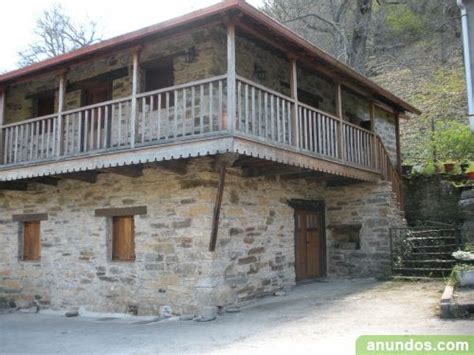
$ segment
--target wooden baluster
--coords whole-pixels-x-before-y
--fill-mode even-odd
[[[212,82],[210,83],[209,84],[209,120],[210,132],[213,132],[214,128],[213,109],[213,86]]]
[[[272,94],[270,97],[270,111],[271,129],[271,139],[274,140],[275,140],[275,126],[274,107],[274,97]]]
[[[288,143],[289,145],[293,145],[293,130],[292,115],[294,103],[293,103],[289,101],[287,103],[287,114],[288,134]]]
[[[109,105],[106,105],[104,109],[105,109],[104,118],[104,148],[111,146],[111,141],[110,143],[111,137],[111,133],[112,123],[110,122],[111,127],[109,127],[109,120],[113,119],[113,114],[112,117],[109,114]],[[113,104],[111,106],[113,109]]]
[[[4,87],[0,87],[0,165],[8,163],[7,162],[5,157],[6,149],[6,132],[7,130],[3,128],[4,123],[5,125],[6,119],[6,88]]]
[[[256,124],[256,114],[255,109],[256,111],[255,92],[255,87],[252,87],[251,92],[251,101],[252,119],[252,133],[253,135],[257,135]]]
[[[193,86],[191,90],[191,135],[194,135],[195,133],[195,128],[196,124],[195,119],[196,119],[195,112],[195,87]],[[222,101],[222,97],[221,95],[221,99]],[[221,113],[222,115],[222,110]],[[222,92],[221,93],[222,95]]]
[[[157,111],[158,111],[157,124],[157,139],[160,140],[161,138],[161,114],[162,98],[162,94],[158,94]]]
[[[9,150],[9,128],[5,128],[4,130],[3,128],[4,139],[3,141],[4,147],[2,151],[3,155],[2,157],[2,161],[4,164],[8,164],[9,162],[8,158]]]
[[[284,100],[282,100],[282,143],[286,144],[286,107],[286,101]]]
[[[97,133],[96,131],[97,136],[96,149],[100,149],[101,147],[101,140],[102,122],[103,118],[102,113],[102,107],[98,107],[97,109],[96,107],[97,117]]]
[[[17,162],[18,148],[18,125],[14,127],[14,143],[14,156],[13,161],[16,162]]]
[[[146,122],[147,118],[146,111],[146,99],[147,98],[143,97],[138,100],[141,100],[142,106],[141,121],[139,117],[139,121],[141,132],[141,138],[140,140],[143,145],[145,141],[146,127]],[[140,117],[140,115],[137,116]]]
[[[90,145],[89,149],[92,150],[94,150],[94,132],[95,128],[96,114],[95,109],[91,109],[90,112]]]
[[[243,111],[242,104],[242,82],[240,81],[238,81],[237,86],[237,108],[238,112],[237,113],[236,126],[236,130],[240,130],[241,128],[241,123],[243,115],[242,112]]]
[[[173,130],[174,130],[173,134],[173,138],[177,138],[178,134],[178,108],[179,102],[178,91],[176,90],[174,90],[174,126]]]
[[[151,95],[149,98],[150,102],[149,107],[149,131],[149,137],[150,141],[153,141],[154,140],[153,133],[157,131],[154,126],[155,126],[156,123],[154,119],[154,113],[153,115],[155,104],[154,99],[155,95]]]
[[[266,91],[264,94],[264,136],[267,140],[268,138],[268,95]]]
[[[277,129],[276,140],[278,142],[280,142],[281,129],[280,110],[280,98],[278,97],[276,97],[276,131]]]
[[[182,123],[183,121],[182,128],[182,133],[183,139],[186,135],[186,129],[187,111],[187,100],[186,89],[183,89],[182,91],[183,103],[183,118]]]
[[[202,135],[204,132],[204,93],[204,89],[203,85],[200,85],[200,102],[199,106],[200,112],[200,134]]]
[[[18,161],[23,161],[23,157],[24,145],[25,140],[24,139],[24,132],[25,126],[26,125],[22,124],[19,129],[19,137],[20,135],[19,144],[20,146],[18,156]]]
[[[223,81],[219,79],[218,86],[219,94],[219,98],[218,103],[219,101],[218,112],[218,131],[222,131],[224,126],[226,130],[227,128],[227,122],[225,125],[223,122],[224,117],[223,106]],[[193,117],[194,115],[194,106],[193,108]],[[194,93],[194,85],[192,88]]]
[[[263,118],[262,103],[262,90],[259,90],[258,93],[258,113],[257,126],[258,124],[257,134],[258,136],[262,136],[262,122]]]
[[[117,130],[117,147],[120,147],[122,144],[122,104],[120,101],[118,104],[118,111]]]
[[[64,137],[65,142],[64,143],[63,153],[67,156],[69,152],[69,134],[70,136],[69,127],[69,123],[70,119],[69,115],[65,115],[63,116],[64,124],[63,128],[65,132]]]
[[[245,96],[244,100],[245,106],[245,133],[249,134],[249,97],[248,88],[248,84],[244,84],[245,86],[244,93],[245,91]]]

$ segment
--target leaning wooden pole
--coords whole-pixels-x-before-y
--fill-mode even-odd
[[[219,169],[219,178],[216,196],[213,213],[212,227],[211,231],[211,235],[209,247],[209,251],[215,251],[215,246],[216,248],[218,230],[220,214],[221,207],[224,189],[226,172],[226,167],[222,165]]]

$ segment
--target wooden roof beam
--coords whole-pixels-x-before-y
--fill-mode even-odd
[[[99,170],[100,172],[105,173],[109,173],[123,176],[133,178],[143,177],[143,166],[141,165],[132,165],[130,166],[122,166]]]
[[[97,182],[98,172],[96,171],[83,171],[79,172],[74,172],[65,174],[60,176],[61,178],[75,180],[92,184]]]
[[[23,181],[10,181],[6,182],[0,182],[0,190],[15,191],[26,191],[27,189],[27,183]]]

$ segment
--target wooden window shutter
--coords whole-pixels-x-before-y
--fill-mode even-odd
[[[117,216],[112,218],[112,260],[119,261],[131,261],[135,260],[135,244],[134,235],[135,231],[134,224],[134,216]]]
[[[40,221],[30,221],[28,222],[24,222],[23,239],[23,260],[28,261],[36,261],[40,259],[41,253],[40,227]]]

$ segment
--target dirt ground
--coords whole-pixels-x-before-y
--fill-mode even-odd
[[[250,303],[238,313],[225,313],[212,322],[179,321],[174,319],[151,323],[131,319],[69,318],[54,315],[13,313],[0,315],[0,354],[141,354],[184,353],[247,354],[251,353],[332,354],[354,354],[357,336],[372,334],[474,334],[474,320],[440,320],[437,314],[437,305],[443,289],[442,282],[383,282],[371,280],[332,280],[327,282],[318,282],[298,286],[285,296],[264,298]]]

